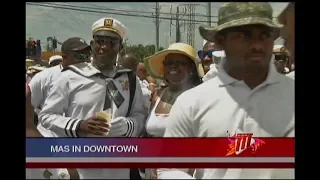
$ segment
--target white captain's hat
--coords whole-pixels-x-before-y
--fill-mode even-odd
[[[117,19],[105,17],[106,18],[102,18],[93,23],[92,27],[92,31],[93,35],[108,36],[110,36],[110,31],[116,33],[120,36],[122,40],[124,40],[126,36],[126,27],[119,21]]]

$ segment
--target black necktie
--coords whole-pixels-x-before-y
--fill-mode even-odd
[[[112,80],[112,79],[109,78],[105,76],[103,76],[103,80],[104,78],[106,82],[106,93],[104,106],[104,110],[111,108],[112,104],[113,101],[117,107],[118,109],[122,103],[123,103],[125,99],[124,98]],[[101,74],[100,76],[102,77]]]
[[[108,86],[107,86],[110,81],[110,80],[107,79],[109,78],[101,73],[99,75],[104,81],[105,79],[106,89],[105,96],[105,100],[104,104],[103,109],[104,110],[110,109],[112,106],[112,102],[110,96],[110,94],[108,90]]]

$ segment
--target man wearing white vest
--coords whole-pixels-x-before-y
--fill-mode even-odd
[[[144,126],[146,113],[143,107],[143,97],[139,82],[133,72],[127,69],[118,69],[115,65],[116,59],[124,44],[122,44],[126,34],[126,29],[124,25],[116,19],[110,18],[102,18],[95,22],[92,27],[92,35],[93,39],[91,43],[93,58],[92,63],[81,63],[69,66],[61,75],[57,80],[55,85],[45,102],[44,106],[39,116],[42,126],[52,131],[55,137],[86,137],[90,136],[117,137],[138,137],[141,131]],[[129,169],[77,169],[81,179],[129,179]],[[108,121],[95,114],[103,111],[108,113],[111,117]]]
[[[279,74],[276,70],[272,60],[272,53],[274,41],[277,37],[276,32],[283,26],[272,21],[272,8],[270,4],[265,2],[230,2],[223,5],[219,10],[217,27],[199,27],[200,34],[205,39],[223,46],[226,55],[225,62],[219,65],[218,76],[180,95],[171,109],[164,137],[184,138],[189,137],[228,137],[227,131],[232,134],[241,132],[252,133],[256,137],[294,137],[295,113],[295,106],[294,79]],[[243,169],[237,168],[231,169],[211,168],[203,170],[201,177],[196,177],[203,179],[294,179],[294,169]],[[187,174],[187,169],[158,169],[158,179],[195,179]]]

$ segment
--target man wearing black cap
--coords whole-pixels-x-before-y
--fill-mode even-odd
[[[29,84],[31,92],[31,100],[32,104],[36,109],[37,114],[39,113],[50,90],[53,85],[53,82],[60,76],[62,69],[67,68],[69,65],[79,63],[85,61],[90,52],[90,46],[81,38],[77,37],[73,37],[66,40],[62,44],[61,50],[63,54],[63,58],[60,64],[58,65],[44,70],[34,76]]]
[[[81,38],[77,37],[73,37],[68,39],[62,43],[61,50],[63,54],[63,58],[60,64],[49,68],[45,69],[34,76],[29,84],[30,89],[31,93],[31,101],[32,105],[35,109],[36,114],[39,114],[49,93],[51,90],[56,80],[61,74],[62,70],[73,64],[84,62],[88,56],[90,52],[90,46]],[[41,123],[37,123],[37,128],[41,134],[45,137],[52,137],[51,131],[43,127]],[[51,173],[55,174],[54,172]],[[66,173],[66,171],[63,172]]]
[[[68,39],[62,43],[61,49],[63,60],[61,64],[62,64],[63,68],[65,68],[73,64],[80,63],[88,61],[90,54],[90,47],[82,38],[74,37]]]
[[[93,59],[91,63],[81,63],[69,66],[60,76],[48,97],[42,110],[39,115],[39,119],[44,127],[52,132],[53,136],[58,137],[86,137],[90,136],[115,137],[139,137],[145,122],[147,112],[143,106],[143,97],[139,82],[133,72],[127,69],[118,69],[115,64],[118,55],[122,48],[122,43],[125,36],[125,28],[123,24],[117,20],[112,18],[102,18],[94,23],[92,27],[93,39],[91,42],[91,47]],[[130,179],[129,169],[77,169],[81,179]],[[104,114],[103,119],[100,114]],[[75,47],[69,49],[75,50]]]

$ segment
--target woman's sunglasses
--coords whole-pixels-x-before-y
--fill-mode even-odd
[[[188,64],[189,63],[179,60],[166,60],[164,61],[163,62],[164,67],[165,66],[169,66],[173,65],[178,66],[184,66]]]
[[[198,55],[201,60],[205,59],[206,55],[207,56],[210,58],[212,58],[213,55],[212,55],[215,50],[205,51],[200,50],[199,52],[198,50]]]

